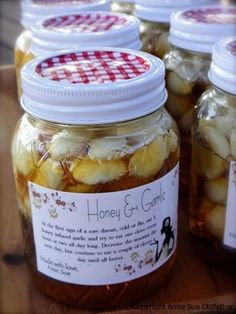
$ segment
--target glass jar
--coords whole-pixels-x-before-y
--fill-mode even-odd
[[[191,178],[192,183],[190,197],[190,231],[196,238],[196,245],[210,261],[217,263],[228,268],[235,269],[236,257],[236,215],[235,211],[236,197],[236,98],[236,74],[235,70],[236,60],[236,37],[223,39],[214,46],[212,63],[209,75],[210,80],[214,85],[206,91],[200,99],[193,128],[193,144]]]
[[[72,14],[51,16],[39,21],[33,26],[31,27],[31,31],[26,31],[31,34],[31,39],[28,43],[28,47],[24,49],[24,54],[22,58],[22,51],[20,54],[20,62],[17,62],[16,70],[19,95],[21,95],[20,71],[24,64],[37,56],[43,56],[64,49],[76,49],[78,46],[83,47],[99,46],[100,47],[121,47],[140,50],[141,44],[139,33],[139,20],[135,17],[123,14],[104,12],[94,12],[86,11],[75,14]]]
[[[136,0],[135,5],[135,14],[142,20],[141,27],[141,36],[143,44],[143,50],[156,56],[162,58],[171,48],[171,47],[168,41],[170,22],[170,17],[171,13],[177,10],[181,10],[200,5],[205,5],[217,2],[214,0],[185,0],[187,1],[179,0]]]
[[[223,37],[233,35],[236,27],[236,7],[227,7],[219,6],[217,7],[206,7],[176,12],[171,17],[171,25],[169,41],[173,46],[170,52],[165,55],[163,59],[166,67],[166,81],[168,93],[168,99],[166,104],[166,108],[174,118],[179,126],[181,137],[181,160],[180,189],[185,193],[188,191],[190,175],[191,151],[191,127],[193,123],[193,116],[194,108],[199,98],[209,85],[207,74],[210,67],[212,46],[217,41]]]
[[[176,249],[177,229],[179,137],[176,125],[163,106],[167,98],[164,80],[165,69],[163,62],[153,56],[133,50],[114,48],[108,51],[104,47],[96,50],[65,52],[55,56],[33,60],[26,64],[22,71],[23,95],[20,102],[26,112],[20,121],[15,132],[12,147],[12,153],[17,195],[23,230],[26,256],[34,279],[39,289],[59,301],[84,307],[108,307],[134,303],[162,282],[174,263]]]
[[[32,39],[32,34],[30,29],[37,21],[45,18],[49,15],[68,14],[75,14],[75,12],[86,11],[88,10],[93,11],[99,10],[108,11],[110,10],[110,0],[21,0],[21,23],[25,29],[17,38],[14,50],[16,71],[16,75],[18,88],[18,95],[22,94],[21,93],[20,80],[20,71],[24,64],[33,58],[32,53],[28,53],[31,45]]]
[[[129,14],[133,14],[134,8],[134,4],[135,0],[113,0],[111,7],[112,11],[115,12]]]

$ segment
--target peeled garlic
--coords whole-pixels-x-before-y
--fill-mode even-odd
[[[177,122],[192,106],[191,99],[187,96],[182,96],[176,95],[170,92],[168,94],[168,98],[165,106],[167,110],[173,117]]]
[[[153,142],[147,146],[144,147],[136,151],[130,159],[129,164],[129,170],[132,175],[143,178],[146,178],[154,175],[160,170],[164,163],[166,158],[168,157],[169,151],[166,139],[162,136],[157,136]]]
[[[205,192],[208,198],[212,201],[219,204],[224,205],[226,204],[227,192],[228,182],[226,178],[220,178],[209,181],[206,181],[204,184]]]
[[[158,35],[157,40],[155,46],[155,53],[158,57],[162,58],[169,50],[170,52],[171,47],[168,41],[168,37],[169,35],[166,31],[159,36]]]
[[[187,95],[191,93],[192,91],[193,85],[192,83],[182,79],[174,72],[173,71],[169,73],[167,77],[167,84],[168,90],[169,90],[174,93],[180,95]]]
[[[79,161],[79,160],[73,162],[71,166],[71,170],[74,178],[78,181],[86,184],[91,185],[108,182],[117,179],[123,175],[127,172],[127,168],[125,162],[121,160],[116,160],[98,161],[87,159]]]
[[[167,141],[170,153],[172,153],[176,152],[177,147],[178,149],[178,144],[179,140],[177,134],[171,129],[170,129],[168,134]]]
[[[91,141],[89,146],[90,146],[88,153],[88,155],[90,159],[97,160],[109,160],[113,159],[118,158],[122,155],[122,151],[124,151],[127,146],[127,140],[124,138],[118,138],[120,139],[114,138],[98,138]]]
[[[34,183],[50,188],[56,189],[57,188],[61,185],[64,175],[63,169],[61,167],[60,163],[53,161],[49,158],[42,163],[42,164],[37,172],[36,179],[35,177]]]
[[[206,217],[206,226],[213,236],[214,236],[219,239],[222,239],[223,237],[225,222],[225,207],[218,205],[212,209],[208,214]]]
[[[214,128],[215,124],[215,119],[209,119],[199,118],[198,120],[198,124],[199,128],[206,126],[213,126]]]
[[[48,148],[48,152],[49,152],[52,159],[57,160],[65,158],[68,156],[73,155],[78,155],[83,151],[85,144],[84,145],[85,140],[84,137],[74,136],[70,133],[66,131],[64,131],[60,133],[53,136],[52,140]]]
[[[224,160],[219,157],[208,149],[204,148],[202,145],[198,144],[195,141],[194,145],[194,149],[193,154],[196,158],[195,159],[197,162],[197,166],[199,173],[199,174],[203,175],[210,180],[218,178],[222,176],[225,171],[225,167]]]
[[[208,126],[207,126],[200,128],[201,135],[204,139],[211,150],[215,152],[216,154],[225,159],[229,156],[230,152],[230,148],[229,143],[225,136],[216,129],[216,128]]]
[[[22,150],[21,152],[16,152],[14,157],[13,155],[13,158],[15,158],[15,166],[19,172],[21,172],[24,176],[28,176],[34,169],[35,167],[33,157],[31,150]]]
[[[219,116],[214,119],[215,121],[215,125],[216,127],[219,131],[221,133],[226,137],[229,138],[230,135],[233,128],[236,123],[235,120],[235,116],[227,114],[228,115],[223,116]]]
[[[235,161],[236,159],[236,134],[235,129],[230,135],[230,143],[231,155],[234,159]]]

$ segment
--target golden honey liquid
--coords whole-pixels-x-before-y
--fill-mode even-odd
[[[205,185],[209,180],[201,170],[201,165],[203,158],[208,158],[205,160],[209,160],[212,158],[220,158],[213,152],[194,139],[193,141],[192,154],[191,188],[189,208],[189,221],[190,231],[194,239],[194,245],[209,262],[225,267],[235,272],[236,258],[236,249],[231,248],[223,244],[224,230],[225,212],[221,215],[213,215],[217,208],[224,210],[227,205],[227,201],[225,205],[214,202],[209,198],[206,192]],[[228,180],[229,172],[229,160],[222,160],[225,170],[221,172],[220,178]]]
[[[192,92],[188,95],[184,95],[176,94],[172,92],[168,91],[169,95],[169,100],[167,101],[166,108],[178,125],[181,137],[181,142],[180,165],[180,189],[184,194],[188,194],[190,179],[191,155],[192,151],[191,144],[191,129],[193,125],[194,119],[194,109],[200,97],[207,88],[206,83],[198,81],[193,83]],[[170,71],[166,71],[166,77]]]
[[[95,286],[90,286],[70,284],[50,278],[37,271],[35,246],[34,242],[31,212],[29,201],[28,186],[28,181],[35,182],[42,167],[50,156],[50,145],[48,145],[52,139],[52,135],[49,130],[45,132],[42,125],[39,129],[35,128],[28,132],[33,139],[28,150],[32,154],[35,165],[28,175],[24,175],[17,165],[17,162],[14,163],[14,155],[21,149],[17,140],[13,141],[13,160],[18,201],[22,223],[25,247],[25,251],[30,269],[35,282],[38,288],[48,295],[59,301],[79,306],[92,308],[118,306],[127,304],[131,304],[144,297],[144,295],[162,282],[170,270],[175,258],[175,252],[165,264],[153,272],[147,275],[134,280],[118,284]],[[119,177],[104,183],[99,183],[92,186],[88,186],[82,183],[79,186],[81,193],[101,193],[125,190],[137,187],[161,178],[175,167],[179,159],[179,147],[177,146],[175,152],[170,152],[159,171],[150,177],[140,178],[129,172]],[[71,165],[76,157],[72,155],[59,160],[60,167],[63,171],[63,183],[56,190],[78,192],[78,182],[74,177],[71,169]],[[116,161],[121,161],[128,165],[130,160],[135,152],[117,158]],[[86,149],[82,152],[81,159],[87,158]],[[26,140],[26,145],[30,144]],[[130,143],[135,140],[130,139]],[[151,141],[147,146],[152,144]],[[176,129],[173,130],[178,133]],[[47,184],[42,180],[46,186]],[[101,161],[106,163],[107,161]]]

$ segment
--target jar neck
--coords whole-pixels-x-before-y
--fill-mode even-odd
[[[225,91],[217,86],[216,85],[212,85],[212,89],[213,97],[215,97],[217,99],[224,99],[228,102],[229,102],[230,105],[233,105],[234,108],[236,108],[236,95],[230,93],[226,91]]]

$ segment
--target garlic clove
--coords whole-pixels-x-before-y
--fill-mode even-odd
[[[169,90],[175,94],[180,95],[186,95],[191,94],[193,87],[193,83],[187,81],[179,77],[175,72],[171,71],[168,75],[166,81],[168,89]]]
[[[132,175],[142,178],[146,178],[155,175],[160,170],[169,154],[169,150],[166,139],[162,136],[157,136],[153,142],[147,146],[143,147],[136,151],[130,159],[129,164],[129,170]]]
[[[206,181],[204,184],[205,192],[208,198],[209,199],[214,202],[218,204],[224,205],[226,204],[227,194],[228,182],[226,178],[220,177],[222,178],[215,179],[210,181]]]
[[[215,128],[213,127],[207,126],[203,126],[205,127],[200,128],[200,132],[205,141],[211,150],[215,152],[216,154],[222,158],[227,159],[227,158],[230,154],[230,146],[228,141],[226,137]]]
[[[127,140],[124,138],[98,138],[91,141],[89,146],[90,146],[88,153],[89,158],[93,160],[107,160],[116,159],[123,155],[122,153],[127,147]]]
[[[120,160],[97,161],[89,159],[85,159],[83,160],[79,160],[74,162],[71,166],[72,175],[76,180],[85,184],[91,185],[108,182],[119,178],[124,175],[127,171],[127,167],[124,161]]]
[[[206,226],[210,233],[214,236],[219,239],[221,239],[223,238],[225,222],[225,207],[218,205],[212,209],[208,214],[206,217]]]

